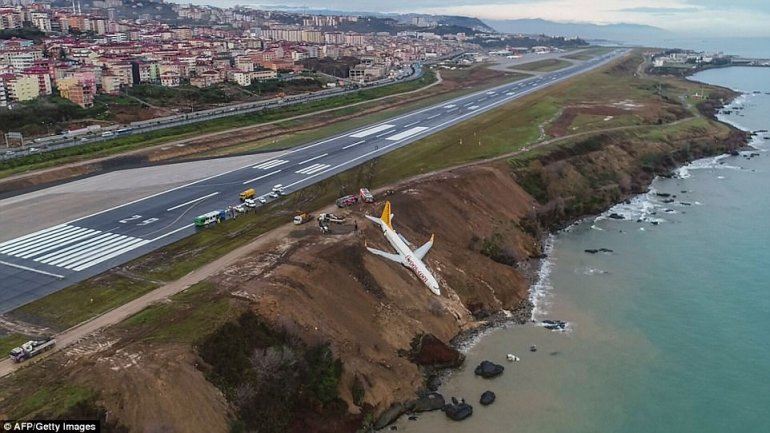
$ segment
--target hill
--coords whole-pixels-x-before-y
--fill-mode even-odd
[[[603,25],[587,23],[567,23],[557,22],[540,19],[517,19],[515,20],[491,20],[487,21],[492,27],[501,32],[510,33],[533,34],[544,34],[552,36],[561,36],[570,37],[577,36],[584,39],[603,39],[624,42],[637,42],[647,40],[658,40],[670,33],[666,30],[652,26],[623,23]]]

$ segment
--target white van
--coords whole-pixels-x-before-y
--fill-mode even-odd
[[[272,191],[274,192],[278,192],[282,191],[284,187],[283,186],[282,184],[277,184],[273,186]]]

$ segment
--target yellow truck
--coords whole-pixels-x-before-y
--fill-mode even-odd
[[[308,213],[302,213],[294,217],[293,221],[295,225],[298,225],[303,224],[311,220],[312,219],[312,215]]]
[[[254,197],[256,193],[255,189],[251,188],[240,193],[240,201],[242,202],[246,200]]]

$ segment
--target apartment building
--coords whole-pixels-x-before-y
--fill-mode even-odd
[[[57,86],[62,97],[84,108],[89,108],[93,106],[94,93],[92,91],[92,87],[89,83],[85,83],[75,77],[61,79],[57,82]]]

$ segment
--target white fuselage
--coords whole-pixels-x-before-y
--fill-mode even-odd
[[[425,285],[436,295],[440,295],[439,285],[437,281],[424,264],[421,259],[415,256],[413,252],[396,232],[385,224],[381,224],[384,234],[386,238],[401,257],[404,266],[412,270]]]

